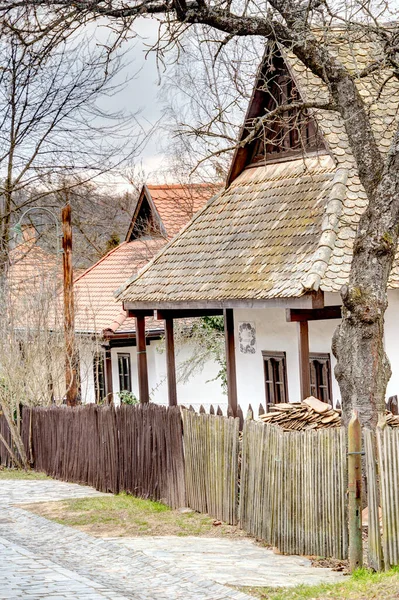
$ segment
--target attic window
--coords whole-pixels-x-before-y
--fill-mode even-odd
[[[296,154],[324,149],[324,144],[317,130],[317,124],[307,110],[296,108],[285,112],[275,115],[264,121],[256,136],[255,140],[248,145],[247,166],[292,154]],[[301,99],[298,90],[281,57],[276,57],[274,63],[258,81],[257,88],[253,98],[251,110],[247,118],[245,136],[251,132],[251,128],[258,118],[274,110],[279,106],[288,105],[294,103],[300,103]]]

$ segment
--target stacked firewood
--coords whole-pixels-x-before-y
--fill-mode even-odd
[[[393,412],[386,411],[386,424],[392,427],[399,427],[399,415],[395,415],[391,413]]]
[[[299,403],[283,403],[272,405],[269,412],[258,417],[263,421],[278,425],[286,431],[293,430],[316,429],[340,426],[341,416],[341,411],[333,409],[332,406],[317,399],[312,396]]]
[[[341,409],[335,409],[329,404],[323,402],[312,396],[299,403],[282,403],[271,406],[268,413],[259,416],[259,419],[266,423],[271,423],[279,426],[285,431],[297,430],[320,429],[339,427],[341,424]],[[389,426],[395,427],[399,427],[399,417],[387,411],[386,417],[386,421]]]

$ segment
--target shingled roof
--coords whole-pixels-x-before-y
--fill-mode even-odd
[[[348,278],[357,223],[367,204],[367,197],[360,182],[342,119],[337,112],[312,110],[311,114],[321,132],[326,149],[317,156],[292,159],[245,169],[224,192],[207,205],[177,237],[137,276],[128,281],[118,292],[118,298],[130,305],[161,307],[167,303],[201,302],[298,297],[309,291],[320,289],[327,292],[338,292]],[[381,151],[387,152],[398,120],[399,82],[396,78],[387,79],[387,69],[381,69],[357,81],[360,92],[370,110],[372,125]],[[354,74],[359,73],[366,65],[380,57],[378,43],[358,34],[348,42],[348,33],[336,31],[331,42],[332,49]],[[290,52],[280,51],[302,98],[307,101],[328,99],[328,92],[323,82],[313,74]],[[399,263],[397,259],[390,278],[390,287],[399,288]]]
[[[155,211],[155,215],[144,213],[150,218],[158,220],[159,228],[154,232],[154,236],[144,235],[132,241],[125,241],[112,250],[77,278],[74,283],[76,308],[75,327],[78,332],[120,334],[135,332],[135,319],[129,318],[113,295],[116,288],[150,261],[167,242],[169,237],[187,223],[197,209],[204,205],[210,194],[210,187],[203,185],[188,186],[180,185],[160,185],[158,186],[144,186],[145,190],[151,190],[151,209]],[[163,324],[152,319],[146,319],[146,331],[163,332]],[[128,239],[140,214],[140,206],[136,210],[129,228]],[[160,230],[165,231],[162,236]]]

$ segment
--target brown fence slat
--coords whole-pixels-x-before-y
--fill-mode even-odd
[[[23,420],[25,429],[23,436],[27,452],[29,447],[29,428],[31,432],[31,442],[35,469],[61,480],[91,485],[100,491],[116,493],[123,491],[145,498],[163,501],[174,508],[185,506],[184,458],[180,409],[176,407],[165,407],[154,404],[116,407],[90,404],[74,408],[56,407],[24,409]]]

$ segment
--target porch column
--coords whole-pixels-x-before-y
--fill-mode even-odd
[[[148,403],[149,399],[148,369],[147,364],[146,342],[145,333],[145,317],[140,315],[141,316],[136,316],[136,325],[137,347],[138,376],[139,390],[139,399],[141,404]]]
[[[309,340],[308,321],[300,321],[298,324],[299,357],[300,376],[301,392],[301,399],[303,400],[311,395],[310,384],[310,373],[309,350]]]
[[[237,416],[237,393],[236,370],[235,350],[234,333],[234,320],[233,309],[224,309],[224,323],[225,339],[226,357],[227,379],[228,403],[234,417]]]
[[[105,353],[105,369],[106,391],[106,397],[108,402],[112,402],[113,398],[113,390],[112,371],[112,367],[111,350],[106,348]]]
[[[176,374],[175,360],[174,337],[174,327],[173,318],[165,318],[165,330],[166,352],[167,371],[168,393],[168,398],[169,406],[177,406],[177,397]]]

